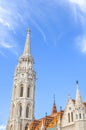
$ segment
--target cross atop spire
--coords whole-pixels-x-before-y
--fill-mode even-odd
[[[30,56],[30,34],[31,30],[29,29],[28,28],[27,35],[25,45],[24,51],[23,54],[25,56]]]

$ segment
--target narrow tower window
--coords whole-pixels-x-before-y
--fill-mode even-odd
[[[70,113],[68,113],[68,121],[70,124]]]
[[[20,118],[22,115],[22,107],[20,103]]]
[[[73,123],[73,112],[71,112],[71,120]]]
[[[13,130],[13,125],[11,125],[10,130]]]
[[[28,86],[27,91],[27,97],[30,97],[30,88]]]
[[[81,113],[79,113],[79,117],[81,120]]]
[[[29,105],[27,105],[26,110],[26,118],[30,117],[29,116]]]
[[[20,92],[20,97],[23,97],[23,85],[21,85]]]

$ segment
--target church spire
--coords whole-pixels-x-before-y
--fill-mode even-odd
[[[54,96],[54,101],[52,110],[52,114],[50,115],[53,115],[57,113],[57,110],[55,102],[55,94]]]
[[[76,88],[77,86],[76,95],[76,104],[77,106],[81,104],[82,103],[82,99],[80,93],[78,85],[78,81],[76,81]]]
[[[30,56],[30,31],[31,33],[30,29],[28,29],[27,34],[25,45],[25,46],[23,54],[25,56]]]

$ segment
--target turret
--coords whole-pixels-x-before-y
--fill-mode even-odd
[[[54,101],[52,110],[52,114],[50,115],[53,115],[57,113],[57,109],[55,101],[55,97],[54,96]]]
[[[76,92],[76,97],[75,106],[78,107],[82,105],[82,100],[79,89],[78,82],[77,80],[76,82],[76,89],[77,87]]]

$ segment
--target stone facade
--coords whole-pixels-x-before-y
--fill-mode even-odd
[[[83,103],[82,100],[78,87],[78,83],[76,83],[77,87],[76,96],[76,100],[71,100],[73,99],[69,98],[68,101],[66,108],[65,108],[63,116],[61,122],[61,130],[86,130],[86,103]]]
[[[29,130],[34,130],[32,129],[37,130],[86,130],[86,102],[83,103],[82,100],[78,87],[78,80],[76,83],[77,88],[76,95],[76,99],[74,100],[69,97],[67,103],[67,104],[64,110],[62,110],[59,112],[57,111],[55,103],[54,102],[53,108],[51,114],[51,115],[44,117],[38,120],[33,120],[35,121],[31,123],[29,127]]]
[[[35,86],[36,74],[33,67],[34,61],[33,57],[31,56],[30,49],[30,30],[28,30],[26,40],[24,51],[21,57],[19,58],[19,62],[16,68],[14,76],[14,81],[13,88],[12,99],[10,112],[9,119],[7,125],[6,130],[26,130],[28,129],[28,125],[34,120],[34,110],[35,100],[34,102],[35,98]]]

